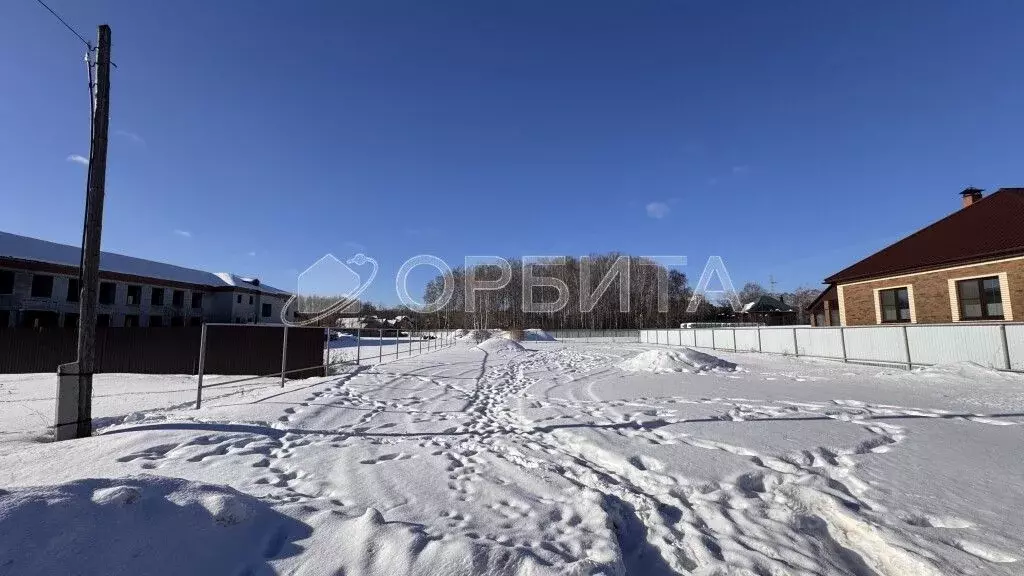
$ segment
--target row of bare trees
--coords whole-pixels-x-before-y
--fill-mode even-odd
[[[677,326],[685,322],[727,322],[739,319],[727,302],[700,302],[694,314],[686,311],[693,293],[685,274],[648,259],[610,253],[577,258],[568,257],[557,261],[524,261],[517,259],[455,268],[449,282],[451,295],[443,305],[429,313],[413,311],[406,308],[363,303],[360,308],[347,308],[349,317],[357,310],[362,317],[375,315],[381,318],[393,318],[397,315],[407,316],[418,328],[452,328],[537,327],[550,330],[567,329],[636,329]],[[806,308],[819,292],[811,288],[799,288],[792,292],[772,295],[797,309],[797,323],[807,323]],[[445,278],[439,275],[426,284],[423,300],[427,303],[444,302]],[[308,295],[300,297],[299,311],[310,313],[327,308],[333,299]],[[747,303],[769,292],[759,284],[748,281],[739,292],[740,302]],[[326,325],[336,325],[333,317]],[[533,302],[534,306],[524,305],[524,301]],[[546,309],[542,305],[558,303]]]
[[[566,258],[559,262],[546,261],[525,263],[517,259],[508,259],[509,266],[490,264],[456,268],[453,272],[453,295],[446,305],[432,313],[423,315],[422,320],[431,326],[494,327],[538,327],[546,329],[584,328],[589,329],[630,329],[672,324],[683,320],[690,295],[685,274],[647,259],[636,258],[620,259],[621,254],[612,253],[581,258]],[[444,277],[439,275],[427,284],[424,296],[426,302],[435,302],[444,292]],[[485,290],[471,287],[493,285],[506,280],[499,289]],[[714,315],[713,306],[705,306],[702,313]],[[551,310],[537,311],[546,304],[553,305]],[[535,304],[524,306],[524,301]]]

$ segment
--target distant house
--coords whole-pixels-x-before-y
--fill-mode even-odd
[[[107,252],[101,252],[98,315],[98,324],[102,326],[129,327],[198,326],[204,322],[250,323],[280,323],[280,313],[291,294],[261,283],[258,279],[242,277],[227,273],[213,273]],[[8,233],[0,232],[0,328],[16,326],[37,327],[76,327],[78,322],[80,248]]]
[[[777,298],[767,295],[762,295],[756,299],[743,305],[737,316],[740,321],[756,323],[770,326],[795,324],[797,319],[797,310],[783,301],[781,297]]]
[[[962,192],[962,206],[959,210],[825,279],[829,286],[809,307],[815,326],[1011,321],[1024,312],[1024,188],[1005,188],[983,198],[981,189],[970,188]]]

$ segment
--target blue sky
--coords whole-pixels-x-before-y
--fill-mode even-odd
[[[604,252],[687,255],[693,284],[709,254],[722,255],[735,282],[776,278],[780,290],[811,284],[957,208],[960,188],[1023,186],[1024,56],[1018,43],[1024,4],[1012,0],[958,1],[775,2],[688,0],[637,2],[576,1],[150,2],[49,0],[51,5],[90,39],[103,21],[113,28],[112,117],[103,249],[184,265],[253,275],[278,286],[294,287],[296,273],[329,251],[343,258],[363,250],[382,264],[369,296],[395,302],[392,278],[403,259],[426,252],[456,263],[465,255],[544,255]],[[85,167],[67,158],[88,153],[88,125],[83,46],[33,0],[8,0],[0,11],[0,34],[8,47],[0,64],[5,86],[0,115],[1,194],[0,229],[72,244],[80,238]]]

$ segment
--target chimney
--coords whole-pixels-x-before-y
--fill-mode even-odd
[[[965,208],[982,199],[982,194],[983,190],[975,187],[968,187],[961,192],[962,200],[962,207]]]

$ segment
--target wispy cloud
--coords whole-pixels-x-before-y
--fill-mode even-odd
[[[663,219],[671,212],[671,208],[667,203],[661,202],[651,202],[646,205],[646,213],[650,218],[659,219]]]
[[[189,231],[178,229],[173,230],[174,234],[184,238],[191,238],[193,234]]]
[[[731,168],[731,172],[736,175],[741,174],[747,173],[750,167],[746,165],[736,165]]]
[[[250,251],[249,253],[248,251],[248,256],[250,257],[254,257],[258,254],[254,251]]]
[[[366,247],[362,244],[351,240],[344,242],[344,246],[347,250],[358,253],[361,252],[366,252]]]
[[[140,145],[145,146],[146,142],[139,134],[132,132],[124,130],[116,130],[115,133],[117,135],[123,137],[136,144]]]
[[[65,159],[70,162],[78,163],[86,166],[90,163],[89,162],[88,158],[77,154],[72,154]]]

